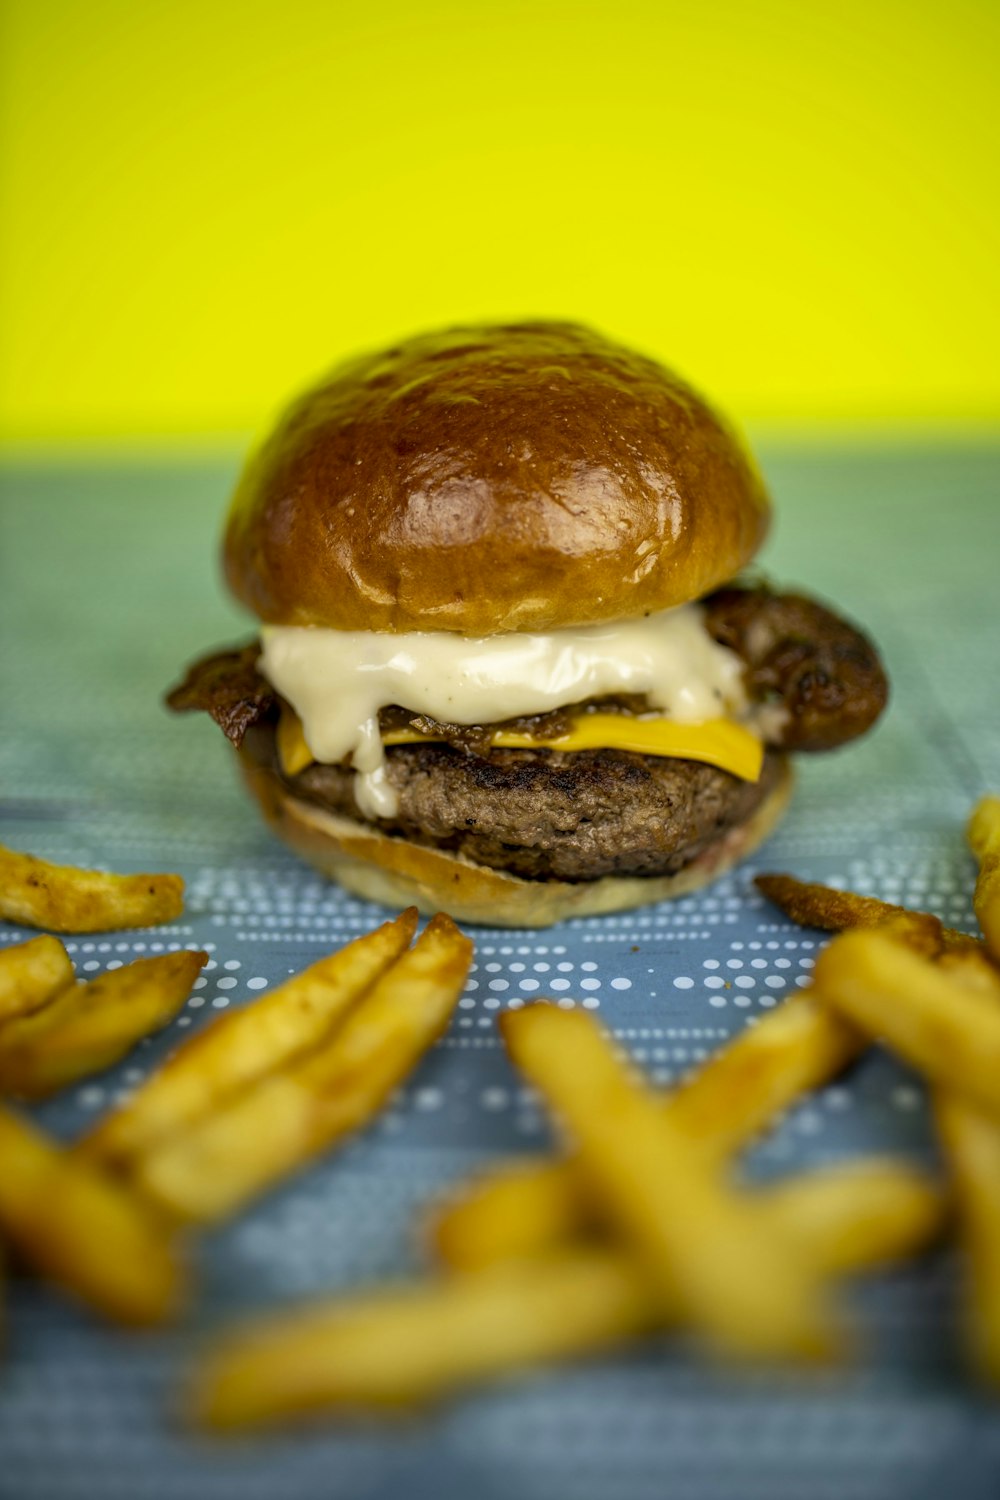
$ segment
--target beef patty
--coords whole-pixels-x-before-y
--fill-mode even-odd
[[[381,831],[463,855],[473,861],[526,878],[583,881],[609,875],[665,875],[681,870],[728,829],[746,821],[778,783],[782,757],[768,752],[759,782],[749,783],[704,763],[607,750],[567,752],[494,749],[487,758],[441,744],[407,744],[387,749],[388,779],[399,795],[399,813],[393,819],[371,820],[361,815],[354,798],[354,772],[347,766],[314,764],[294,777],[282,776],[275,753],[273,728],[260,726],[246,735],[245,750],[271,769],[295,797],[331,812],[377,826]]]
[[[461,854],[478,863],[529,878],[580,881],[611,875],[675,874],[730,829],[746,821],[775,787],[781,770],[780,750],[822,751],[846,742],[870,727],[885,705],[888,685],[875,648],[863,633],[821,604],[804,596],[733,585],[703,599],[707,632],[742,658],[749,701],[775,710],[761,716],[761,728],[770,747],[760,780],[752,784],[702,763],[606,750],[560,753],[546,749],[488,749],[493,726],[441,724],[393,705],[379,713],[382,731],[405,726],[444,742],[393,746],[387,749],[388,779],[400,797],[398,816],[380,821],[363,817],[356,804],[351,764],[311,765],[295,777],[283,777],[275,754],[275,729],[282,701],[257,670],[259,644],[214,654],[195,664],[166,700],[177,711],[200,709],[209,712],[237,748],[242,745],[298,798],[410,840]],[[569,709],[510,722],[505,726],[552,738],[565,729]],[[643,713],[650,705],[641,697],[572,705],[576,711],[608,706],[625,713]]]

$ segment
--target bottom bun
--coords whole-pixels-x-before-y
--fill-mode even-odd
[[[664,877],[608,876],[588,881],[528,880],[475,863],[462,856],[388,835],[370,826],[328,812],[294,797],[275,773],[238,752],[242,773],[272,830],[310,864],[357,896],[396,908],[415,904],[425,915],[445,910],[458,921],[497,927],[540,928],[576,916],[600,915],[690,894],[724,874],[761,844],[782,817],[791,796],[793,777],[789,762],[783,761],[776,785],[747,821],[729,829],[679,872]]]

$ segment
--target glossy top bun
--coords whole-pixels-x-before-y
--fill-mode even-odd
[[[421,337],[342,365],[293,405],[246,468],[234,497],[225,538],[225,572],[235,594],[266,622],[388,632],[446,630],[469,635],[537,631],[630,617],[691,601],[732,577],[754,555],[766,532],[770,506],[761,479],[734,435],[700,398],[662,366],[575,324],[534,323],[454,329]]]

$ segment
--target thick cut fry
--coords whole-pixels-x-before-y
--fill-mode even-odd
[[[75,975],[72,963],[63,945],[54,937],[43,935],[22,944],[0,950],[0,1026],[15,1018],[28,1015],[44,1007],[62,990],[74,982]]]
[[[197,974],[209,957],[206,952],[184,950],[139,960],[66,990],[45,1009],[0,1028],[0,1091],[27,1099],[40,1099],[78,1079],[108,1068],[126,1054],[141,1038],[166,1025],[184,1004]]]
[[[1000,1007],[994,997],[911,952],[906,945],[894,938],[875,931],[848,933],[834,939],[818,960],[815,971],[815,994],[873,1037],[877,1037],[929,1077],[1000,1119]]]
[[[955,1183],[960,1232],[968,1255],[970,1295],[966,1319],[968,1340],[976,1365],[986,1379],[1000,1386],[1000,1124],[954,1095],[941,1090],[935,1100],[936,1116]]]
[[[969,821],[967,832],[970,846],[980,865],[973,901],[975,912],[988,946],[995,957],[1000,958],[1000,797],[990,796],[980,799]]]
[[[936,1237],[945,1223],[947,1204],[944,1193],[924,1172],[893,1158],[873,1157],[839,1164],[786,1179],[755,1194],[755,1201],[772,1219],[775,1226],[804,1246],[823,1272],[830,1274],[852,1273],[917,1252]]]
[[[192,1220],[224,1219],[256,1194],[369,1121],[446,1026],[460,994],[472,957],[472,945],[445,915],[434,916],[415,946],[386,971],[327,1043],[282,1073],[266,1077],[218,1111],[136,1161],[134,1180],[144,1194],[173,1215]]]
[[[198,1376],[190,1407],[196,1421],[218,1428],[236,1428],[325,1410],[412,1405],[524,1367],[600,1350],[653,1325],[656,1309],[630,1259],[614,1251],[569,1249],[535,1260],[504,1263],[450,1279],[310,1305],[298,1311],[236,1331],[221,1343]]]
[[[715,1160],[721,1160],[750,1141],[801,1094],[830,1080],[868,1045],[865,1037],[848,1023],[804,995],[785,1003],[720,1051],[689,1080],[663,1100],[664,1116]],[[470,1195],[444,1208],[430,1230],[437,1253],[451,1266],[470,1267],[520,1254],[532,1254],[573,1235],[589,1218],[586,1187],[570,1161],[519,1162],[474,1184]]]
[[[679,1297],[685,1318],[705,1332],[720,1349],[751,1357],[828,1357],[837,1345],[817,1267],[755,1213],[746,1197],[730,1190],[702,1154],[665,1115],[657,1097],[637,1082],[587,1013],[538,1004],[503,1015],[500,1026],[511,1057],[542,1093],[576,1140],[578,1169],[589,1182],[608,1225],[615,1227],[641,1264],[656,1295],[673,1306]]]
[[[121,1166],[209,1113],[259,1078],[276,1071],[328,1035],[383,972],[408,947],[416,928],[417,912],[412,907],[395,920],[358,939],[299,974],[259,1001],[217,1019],[205,1031],[186,1042],[122,1108],[108,1116],[80,1146],[90,1157]]]
[[[1000,968],[991,959],[984,945],[978,945],[976,949],[965,950],[955,949],[943,952],[935,961],[939,968],[967,985],[991,996],[995,1002],[1000,1003]]]
[[[674,1321],[670,1308],[648,1292],[640,1269],[626,1253],[612,1249],[565,1247],[542,1256],[490,1266],[443,1281],[318,1304],[229,1335],[197,1379],[193,1404],[196,1417],[212,1426],[231,1428],[339,1408],[406,1405],[432,1399],[523,1368],[601,1351],[630,1336]],[[898,1163],[874,1161],[804,1176],[754,1195],[755,1208],[829,1272],[855,1271],[922,1247],[941,1225],[944,1198],[924,1175]]]
[[[82,933],[148,926],[175,920],[183,912],[183,879],[175,874],[110,874],[51,864],[25,853],[14,851],[0,845],[0,917],[6,920],[65,933]]]
[[[32,1267],[117,1322],[139,1325],[159,1323],[178,1313],[185,1294],[179,1261],[163,1226],[137,1198],[62,1148],[14,1114],[0,1108],[0,1231]]]
[[[764,874],[755,877],[754,883],[764,896],[799,925],[834,931],[892,926],[895,934],[906,940],[914,949],[932,958],[943,952],[975,950],[981,946],[976,939],[954,929],[944,927],[935,915],[916,911],[869,896],[802,881],[788,874]]]

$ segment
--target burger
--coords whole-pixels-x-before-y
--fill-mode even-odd
[[[771,504],[756,467],[728,425],[688,386],[661,365],[574,323],[539,322],[434,332],[343,364],[293,404],[242,473],[224,529],[224,570],[232,591],[262,622],[253,642],[200,659],[166,699],[173,710],[207,710],[236,749],[244,777],[272,829],[318,869],[363,897],[499,926],[543,926],[573,915],[605,913],[695,891],[749,854],[773,828],[790,799],[789,753],[832,750],[868,730],[886,704],[887,682],[875,648],[860,630],[811,598],[741,576],[767,534]]]

